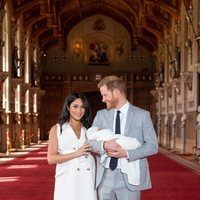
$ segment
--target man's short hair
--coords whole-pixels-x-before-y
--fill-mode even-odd
[[[99,88],[100,88],[105,85],[109,91],[113,92],[114,89],[118,89],[119,91],[125,95],[126,95],[126,90],[127,92],[126,87],[124,81],[120,78],[114,75],[110,75],[112,76],[107,76],[100,80],[100,81],[97,86]]]

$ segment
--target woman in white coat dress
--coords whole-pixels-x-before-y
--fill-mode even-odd
[[[58,123],[51,128],[49,137],[48,154],[48,164],[56,164],[55,183],[54,196],[54,200],[96,200],[95,181],[95,162],[93,157],[90,152],[90,148],[88,144],[87,145],[86,130],[91,126],[90,113],[90,109],[89,104],[87,100],[83,94],[75,93],[68,96],[65,101],[62,111],[59,118]]]

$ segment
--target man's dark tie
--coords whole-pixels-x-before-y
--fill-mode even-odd
[[[115,126],[115,134],[120,134],[120,111],[118,110],[117,112]],[[118,159],[119,158],[111,157],[110,163],[109,166],[111,170],[113,170],[117,167]]]

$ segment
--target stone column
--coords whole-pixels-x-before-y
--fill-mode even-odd
[[[186,119],[187,117],[185,113],[183,113],[181,118],[181,122],[180,126],[181,130],[181,139],[180,148],[180,152],[183,153],[185,152],[185,144],[186,140],[185,135],[185,125]]]
[[[161,120],[160,113],[157,113],[157,130],[158,144],[160,144],[161,143],[160,138],[161,131],[160,133]]]
[[[13,146],[14,148],[19,149],[21,148],[21,141],[22,125],[22,114],[18,113],[13,113],[13,135],[14,139],[13,142]]]
[[[6,124],[6,117],[5,110],[3,108],[3,94],[2,87],[3,89],[3,84],[8,75],[8,73],[6,72],[2,72],[0,69],[0,152],[5,153],[7,150],[7,144],[6,129],[7,125]],[[1,11],[0,14],[1,16]]]
[[[196,135],[197,133],[196,138],[197,142],[196,143],[196,150],[195,155],[199,161],[200,159],[200,106],[198,106],[198,113],[196,121],[197,121],[197,125],[196,128],[197,130]]]
[[[176,124],[177,116],[178,115],[174,114],[172,120],[171,132],[170,145],[170,149],[174,150],[175,148],[175,134],[176,126],[175,128]]]
[[[200,106],[198,106],[198,110],[197,121],[197,149],[199,149],[200,151]]]
[[[31,127],[32,117],[30,113],[26,113],[25,115],[24,113],[25,121],[25,127],[24,131],[25,129],[24,136],[24,144],[29,146],[31,143]]]
[[[165,116],[164,127],[164,147],[168,148],[167,141],[167,137],[169,132],[168,127],[168,115]]]
[[[156,92],[157,90],[157,97],[158,101],[157,106],[158,110],[157,108],[157,131],[158,139],[158,143],[161,144],[161,94],[159,90],[159,88],[157,88]]]
[[[38,114],[37,113],[33,113],[32,116],[32,142],[34,143],[38,143],[39,139],[38,133],[39,125]]]
[[[0,134],[1,132],[0,137],[0,141],[1,143],[0,148],[0,152],[5,153],[7,152],[7,142],[6,127],[6,116],[4,112],[2,111],[4,110],[0,110]]]

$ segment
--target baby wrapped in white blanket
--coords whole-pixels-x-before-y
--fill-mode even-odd
[[[98,127],[90,127],[87,132],[87,136],[88,140],[107,141],[115,138],[119,138],[115,141],[124,149],[127,150],[136,149],[140,147],[141,145],[139,141],[136,138],[128,137],[118,134],[116,134],[109,129],[101,129],[100,131]],[[133,162],[128,162],[127,158],[121,158],[117,161],[120,162],[121,169],[122,173],[123,173],[127,174],[128,180],[130,184],[135,185],[139,185],[140,183],[140,177],[139,160],[131,161]],[[105,154],[101,155],[101,163],[104,161],[107,156],[106,152]]]

